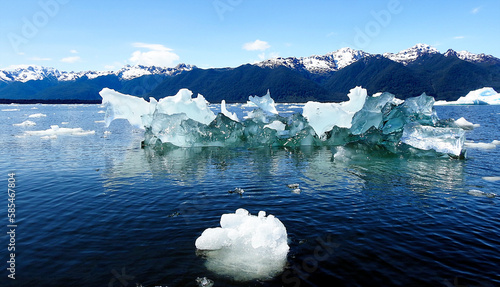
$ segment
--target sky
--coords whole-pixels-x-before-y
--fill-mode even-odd
[[[443,53],[449,49],[500,56],[500,0],[471,1],[407,0],[285,0],[281,1],[265,0],[142,0],[138,1],[122,0],[26,0],[20,1],[0,0],[0,69],[11,69],[20,65],[34,65],[51,67],[64,71],[117,71],[125,65],[153,65],[171,68],[182,62],[203,68],[235,67],[275,57],[305,57],[313,55],[322,55],[347,47],[371,53],[397,52],[411,47],[419,43],[429,44]]]

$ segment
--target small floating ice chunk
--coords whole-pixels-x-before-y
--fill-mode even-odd
[[[229,276],[237,280],[242,281],[258,279],[269,279],[283,271],[286,263],[287,254],[289,249],[287,242],[287,232],[285,227],[281,221],[272,215],[266,215],[264,211],[259,212],[258,216],[251,215],[247,210],[239,208],[235,213],[223,214],[220,220],[220,227],[206,229],[196,240],[195,245],[198,250],[205,250],[207,260],[206,265],[208,269],[221,275]]]
[[[36,114],[32,114],[27,117],[31,118],[37,118],[46,117],[46,114],[40,113],[34,113]]]
[[[467,193],[470,195],[481,197],[485,197],[492,198],[496,197],[496,194],[494,193],[489,193],[478,190],[472,189],[473,190],[469,190]]]
[[[462,117],[455,121],[455,122],[458,126],[466,130],[471,130],[480,126],[479,124],[474,124],[468,121],[463,117]]]
[[[464,143],[467,148],[479,149],[486,150],[490,150],[495,149],[497,145],[494,142],[490,143],[476,142],[468,141]]]
[[[20,111],[20,109],[3,109],[0,111],[7,112]]]
[[[484,180],[493,182],[500,181],[500,176],[493,176],[489,177],[482,177],[483,180],[484,178]]]
[[[92,130],[86,131],[81,128],[61,128],[57,125],[52,125],[50,129],[37,131],[25,131],[25,135],[35,136],[48,137],[60,135],[79,135],[79,136],[95,134],[95,131]]]
[[[24,127],[31,126],[35,126],[36,124],[36,123],[32,121],[27,120],[23,122],[18,124],[13,124],[13,126],[20,126]]]
[[[238,188],[236,188],[233,190],[228,191],[228,193],[236,193],[241,195],[245,192],[244,189],[240,188],[236,187]]]
[[[200,278],[199,276],[196,280],[198,287],[210,287],[214,286],[214,281],[206,277]]]

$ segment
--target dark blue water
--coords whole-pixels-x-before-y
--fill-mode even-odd
[[[144,134],[121,120],[105,128],[100,105],[2,105],[0,115],[2,125],[0,169],[3,185],[0,248],[0,286],[175,286],[196,286],[196,277],[208,277],[220,286],[500,286],[500,216],[499,198],[469,195],[470,190],[499,194],[500,181],[487,181],[483,177],[500,176],[500,147],[490,150],[468,149],[468,160],[421,158],[403,158],[355,146],[288,149],[258,148],[254,149],[216,148],[178,149],[160,153],[139,147]],[[206,269],[204,258],[196,253],[194,242],[204,229],[217,226],[221,215],[233,212],[242,207],[254,214],[262,210],[279,218],[287,228],[290,248],[287,266],[283,273],[268,281],[238,282]],[[467,139],[487,143],[500,139],[500,108],[493,106],[462,106],[458,107],[436,107],[440,118],[464,118],[482,126],[467,133]],[[8,279],[9,242],[7,202],[8,173],[15,173],[16,207],[16,280]],[[26,130],[47,130],[50,125],[96,131],[93,135],[60,135],[55,138],[44,139],[39,136],[22,136]],[[295,194],[285,185],[298,182],[302,193]],[[30,127],[12,126],[29,119],[37,124]],[[243,196],[227,193],[237,187],[245,189]],[[43,113],[47,117],[27,118],[33,113]],[[290,106],[280,106],[281,110],[288,110]]]

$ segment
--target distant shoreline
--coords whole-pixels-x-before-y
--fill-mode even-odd
[[[0,99],[0,104],[101,104],[103,100],[87,100],[67,99],[44,100],[40,99]]]

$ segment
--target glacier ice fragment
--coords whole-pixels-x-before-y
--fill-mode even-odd
[[[439,153],[450,154],[458,157],[462,152],[465,140],[465,131],[460,128],[445,128],[420,125],[419,123],[411,123],[404,126],[403,134],[401,138],[401,142],[422,150],[434,150]]]
[[[203,250],[207,251],[205,255],[207,260],[206,265],[209,270],[222,275],[230,276],[237,280],[243,281],[257,279],[268,279],[280,273],[285,266],[287,254],[289,249],[287,242],[287,232],[285,227],[281,221],[272,215],[266,215],[265,211],[260,211],[257,216],[250,214],[247,210],[240,208],[233,213],[223,214],[220,220],[220,227],[206,229],[195,241],[195,245],[198,250]]]
[[[348,95],[349,101],[338,103],[322,103],[310,101],[303,106],[303,115],[307,120],[309,124],[320,138],[324,138],[326,132],[330,131],[335,126],[342,128],[350,128],[352,123],[352,119],[355,113],[362,109],[367,96],[367,90],[360,87],[352,88]]]

